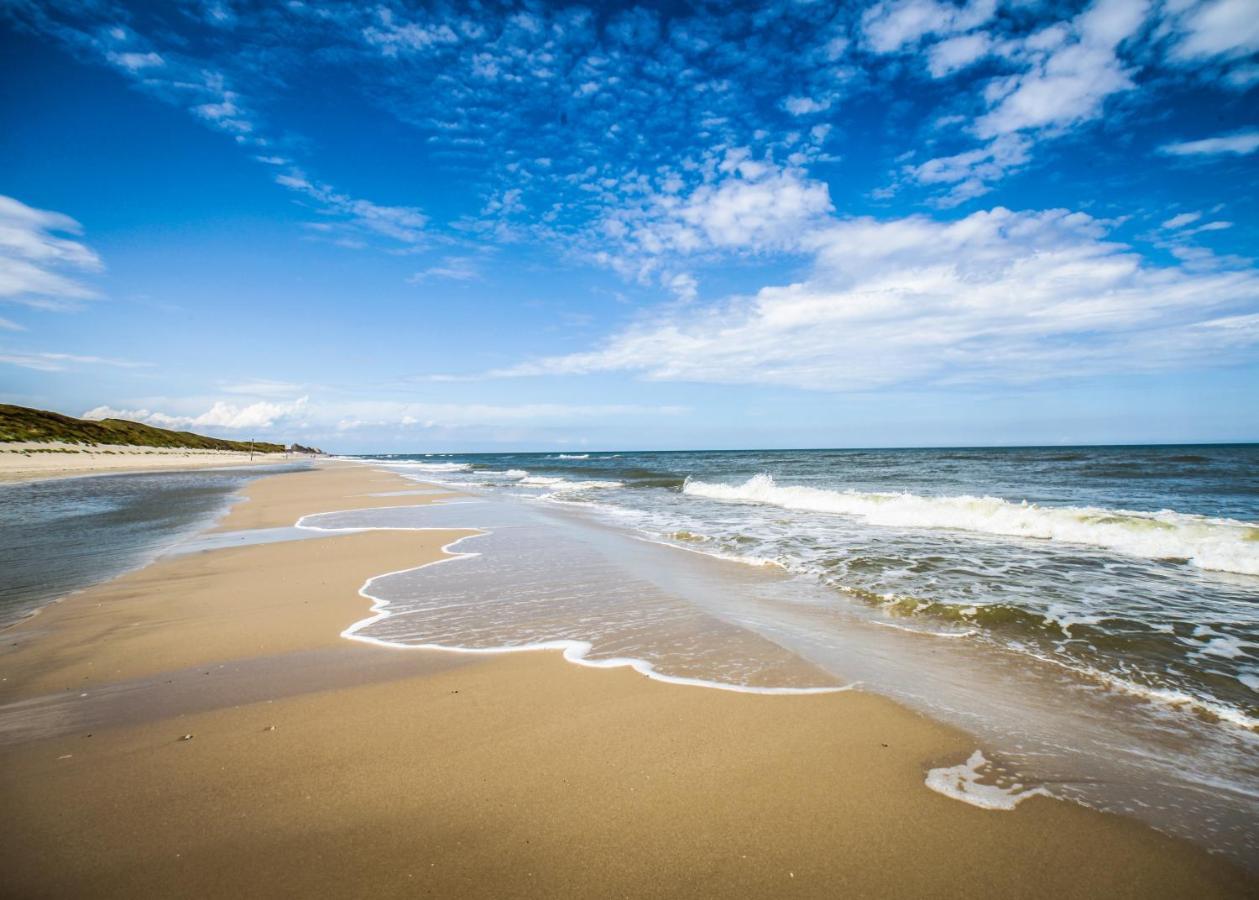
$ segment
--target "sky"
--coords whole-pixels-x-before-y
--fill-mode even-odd
[[[0,0],[0,401],[95,418],[117,416],[232,438],[297,441],[337,452],[836,447],[1259,441],[1259,0],[1021,0],[610,4],[49,0]]]

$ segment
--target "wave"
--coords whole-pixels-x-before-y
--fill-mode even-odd
[[[559,454],[551,458],[565,460],[585,460],[590,458],[590,454]]]
[[[466,472],[472,470],[472,465],[464,463],[435,463],[399,460],[387,458],[375,459],[360,458],[355,461],[383,464],[392,469],[404,469],[425,472]]]
[[[523,485],[544,487],[565,484],[567,480],[561,477],[524,475],[518,479],[518,483]]]
[[[1071,615],[1052,605],[1048,610],[1037,611],[1007,604],[967,605],[951,604],[888,593],[882,594],[857,588],[839,588],[845,593],[896,618],[920,617],[952,627],[979,626],[985,633],[1000,631],[1013,639],[1004,646],[1067,670],[1079,677],[1165,707],[1188,709],[1205,718],[1215,719],[1249,730],[1259,730],[1259,719],[1237,702],[1219,698],[1208,689],[1164,687],[1142,682],[1140,669],[1126,664],[1119,672],[1109,671],[1081,656],[1064,656],[1048,649],[1036,638],[1066,637],[1065,645],[1054,641],[1059,648],[1073,644],[1094,648],[1107,645],[1124,649],[1123,631],[1135,624],[1111,618],[1112,628],[1093,628],[1108,620],[1100,616]],[[1236,658],[1242,656],[1251,643],[1201,626],[1195,633],[1201,644],[1194,653]],[[1144,632],[1136,639],[1153,643],[1155,653],[1172,658],[1184,642],[1173,633],[1166,636]],[[964,631],[920,631],[894,622],[874,620],[875,625],[939,637],[970,637],[982,633],[972,627]],[[1239,675],[1236,680],[1259,691]]]
[[[1148,513],[1090,507],[1047,507],[1025,501],[1016,503],[989,496],[922,496],[909,493],[875,493],[778,485],[770,474],[761,473],[738,485],[711,483],[688,478],[681,489],[685,495],[721,501],[764,504],[789,509],[855,516],[877,525],[904,528],[946,529],[1083,544],[1156,560],[1182,560],[1202,569],[1259,576],[1259,524],[1166,511]]]
[[[526,487],[549,488],[555,491],[575,491],[595,489],[614,489],[624,487],[621,481],[597,480],[570,481],[561,477],[532,475],[525,469],[509,469],[501,472],[484,472],[485,475],[513,482],[517,485]],[[495,482],[485,482],[485,486],[494,486]]]
[[[537,484],[551,488],[553,493],[558,493],[594,490],[610,490],[624,487],[623,483],[615,481],[589,480],[583,481],[567,481],[563,479],[538,479]],[[521,483],[529,483],[528,479]]]

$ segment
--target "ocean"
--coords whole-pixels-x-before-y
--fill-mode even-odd
[[[392,644],[477,650],[553,646],[586,665],[631,664],[654,677],[739,690],[782,691],[857,689],[881,692],[976,734],[980,756],[928,777],[929,785],[977,804],[1004,807],[1039,792],[1126,814],[1253,861],[1259,844],[1259,445],[939,449],[393,455],[368,458],[422,482],[455,487],[473,499],[445,506],[313,517],[306,525],[322,527],[478,527],[487,533],[451,548],[471,555],[461,562],[385,576],[364,589],[379,609],[346,636]]]
[[[785,694],[856,690],[882,694],[971,734],[975,749],[968,760],[941,760],[923,773],[925,786],[967,803],[1002,811],[1041,793],[1132,817],[1253,866],[1259,865],[1259,445],[1230,446],[663,452],[580,451],[518,454],[405,454],[352,458],[406,475],[422,494],[432,485],[458,492],[435,504],[389,508],[393,491],[364,500],[374,508],[309,515],[290,528],[198,537],[256,471],[123,474],[0,487],[0,620],[13,621],[45,603],[166,554],[355,529],[476,529],[447,547],[456,559],[375,576],[360,591],[373,608],[342,633],[351,640],[479,653],[554,647],[576,664],[631,667],[654,679],[715,689]]]

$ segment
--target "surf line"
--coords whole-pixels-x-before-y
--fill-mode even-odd
[[[761,688],[661,673],[647,660],[630,657],[591,659],[592,642],[572,640],[557,640],[518,645],[476,648],[433,643],[410,644],[376,638],[360,633],[364,629],[393,615],[389,601],[369,590],[377,580],[442,564],[479,557],[479,552],[454,550],[462,542],[492,535],[492,529],[474,525],[461,528],[421,526],[358,526],[335,528],[307,524],[306,520],[331,513],[314,513],[298,518],[295,528],[330,533],[351,533],[369,531],[470,531],[441,546],[444,557],[423,564],[369,577],[358,590],[359,595],[370,601],[370,615],[353,623],[339,634],[343,638],[393,650],[431,650],[452,653],[489,655],[550,650],[560,650],[566,662],[588,667],[605,669],[627,667],[652,680],[670,684],[752,694],[788,696],[839,693],[858,688],[860,681],[838,686],[807,688]],[[1044,788],[1012,790],[980,783],[981,771],[989,763],[977,749],[966,762],[960,765],[929,770],[924,780],[925,786],[951,799],[987,810],[1011,810],[1023,800],[1033,796],[1055,796]],[[445,506],[480,502],[475,500],[441,500],[425,505]],[[398,507],[367,507],[343,512],[368,512]]]
[[[758,687],[662,673],[646,660],[633,657],[593,659],[588,656],[594,648],[591,642],[567,639],[481,648],[432,643],[412,644],[381,639],[361,633],[365,628],[393,616],[388,600],[371,592],[372,585],[378,580],[442,564],[478,557],[480,553],[454,550],[461,542],[493,534],[488,528],[471,525],[462,528],[421,526],[352,526],[337,528],[307,524],[307,520],[339,512],[368,513],[378,509],[396,509],[396,507],[368,507],[359,509],[307,514],[299,518],[293,526],[298,529],[333,533],[350,533],[370,531],[440,531],[463,530],[472,531],[442,546],[443,558],[414,566],[372,576],[359,588],[358,594],[371,602],[370,615],[353,623],[339,634],[345,639],[398,650],[436,650],[445,652],[486,655],[549,650],[562,650],[565,661],[587,667],[605,669],[627,667],[652,680],[675,685],[698,687],[741,693],[768,695],[809,695],[845,692],[858,687],[859,681],[844,685],[816,687]],[[430,504],[434,506],[457,505],[476,501],[454,501]]]

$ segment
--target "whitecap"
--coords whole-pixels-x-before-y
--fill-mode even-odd
[[[688,477],[682,488],[685,495],[721,501],[765,504],[787,509],[855,516],[877,525],[906,528],[948,529],[1085,544],[1155,560],[1184,560],[1200,568],[1249,575],[1259,575],[1259,524],[1165,511],[1149,513],[1091,507],[1049,507],[1027,502],[1015,503],[991,496],[921,496],[906,492],[865,492],[778,485],[770,474],[761,473],[740,484],[709,483]]]

